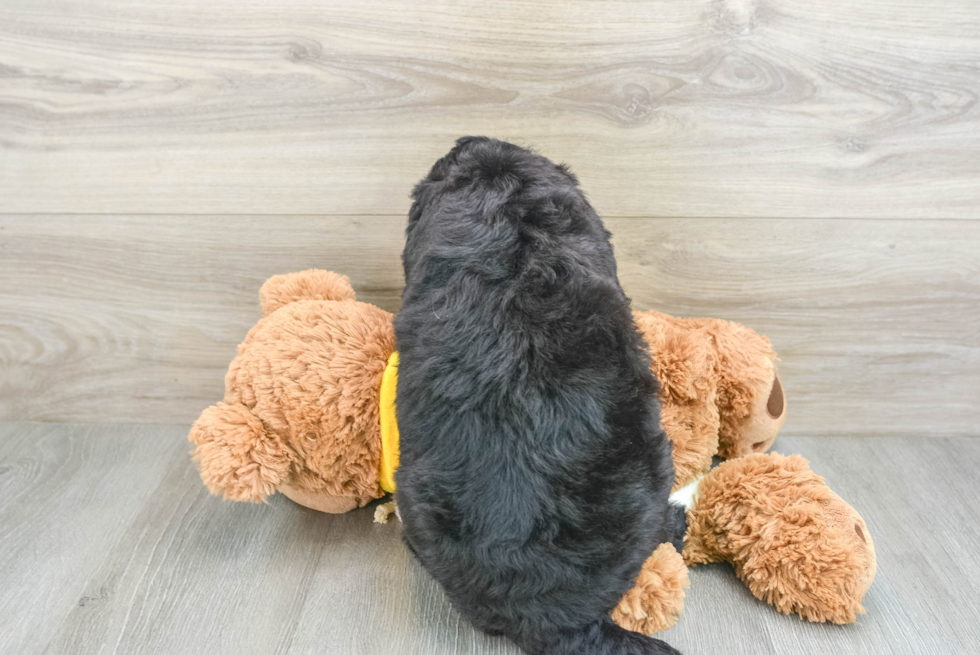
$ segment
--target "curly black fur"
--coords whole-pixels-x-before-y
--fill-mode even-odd
[[[488,633],[505,635],[533,654],[610,653],[677,653],[663,642],[619,628],[607,616],[635,580],[642,564],[660,542],[678,540],[676,516],[668,515],[668,497],[673,480],[670,446],[660,425],[656,381],[617,274],[608,232],[567,169],[515,145],[485,138],[466,137],[436,164],[415,189],[403,259],[406,281],[401,312],[394,322],[400,359],[397,414],[401,435],[401,460],[396,479],[406,543],[464,616]]]

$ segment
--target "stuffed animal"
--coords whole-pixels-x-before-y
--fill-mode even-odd
[[[636,312],[637,325],[649,345],[660,386],[663,425],[674,446],[676,494],[690,506],[684,556],[662,543],[645,563],[635,585],[612,613],[622,626],[648,634],[672,626],[683,606],[688,564],[729,560],[754,594],[782,611],[818,621],[851,622],[874,573],[874,548],[863,520],[797,458],[762,453],[770,447],[786,417],[786,400],[774,364],[776,357],[767,339],[735,323],[708,319],[678,319],[655,312]],[[189,432],[202,478],[212,492],[233,500],[259,502],[278,490],[301,505],[332,513],[344,513],[393,491],[399,439],[394,414],[397,366],[391,313],[358,301],[348,279],[335,273],[311,270],[270,278],[258,292],[264,317],[249,331],[226,375],[224,401],[205,410]],[[709,472],[715,454],[732,459]]]
[[[876,567],[875,549],[868,528],[859,514],[828,487],[822,478],[811,471],[806,460],[796,455],[787,457],[775,454],[752,454],[722,463],[700,482],[695,502],[688,514],[688,529],[683,555],[689,565],[728,560],[753,594],[787,615],[793,613],[815,622],[851,623],[864,609],[860,603],[875,577]]]
[[[651,352],[653,370],[660,383],[663,425],[674,446],[675,492],[671,498],[689,507],[683,561],[689,565],[728,560],[754,595],[787,614],[794,613],[815,622],[851,623],[862,610],[861,602],[874,577],[876,566],[874,547],[866,525],[857,512],[828,488],[801,457],[766,453],[787,418],[787,402],[775,367],[776,355],[766,338],[736,323],[715,319],[679,319],[655,311],[635,312],[635,321]],[[686,574],[672,545],[662,543],[644,565],[634,588],[624,596],[612,615],[620,626],[649,634],[671,627],[682,609]],[[730,460],[709,472],[714,454]]]
[[[248,332],[226,374],[224,401],[205,410],[192,427],[190,437],[203,481],[212,492],[231,500],[259,502],[278,490],[297,503],[325,512],[344,513],[385,495],[378,476],[381,457],[379,396],[382,377],[394,348],[393,315],[372,305],[358,302],[347,277],[330,272],[312,270],[270,278],[259,290],[263,318]]]
[[[777,357],[768,339],[737,323],[716,319],[680,319],[655,311],[634,312],[636,324],[651,352],[653,371],[659,382],[663,424],[674,446],[675,489],[686,486],[710,468],[713,456],[718,455],[726,459],[768,450],[785,422],[787,405],[775,365]]]
[[[858,513],[829,489],[824,480],[812,472],[803,457],[756,453],[724,462],[701,479],[687,515],[688,526],[682,558],[670,544],[661,544],[645,563],[635,585],[623,598],[611,614],[618,625],[631,630],[650,634],[672,627],[683,608],[684,590],[688,585],[685,566],[726,560],[734,565],[737,574],[756,597],[769,603],[779,611],[817,622],[851,623],[863,610],[861,602],[876,573],[875,549],[866,525]]]

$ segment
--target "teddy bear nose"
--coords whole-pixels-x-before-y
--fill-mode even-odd
[[[778,419],[783,413],[785,404],[784,400],[783,391],[779,375],[775,375],[773,384],[766,406],[766,410],[769,416],[773,419]]]

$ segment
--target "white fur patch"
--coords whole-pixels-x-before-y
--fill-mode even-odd
[[[703,474],[697,476],[694,481],[672,493],[669,497],[669,502],[682,505],[687,509],[692,509],[695,504],[696,496],[700,482],[703,478]]]

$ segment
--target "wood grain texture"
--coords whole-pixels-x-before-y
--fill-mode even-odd
[[[257,289],[268,276],[317,266],[349,274],[360,299],[397,312],[402,282],[400,260],[403,220],[383,217],[0,216],[0,398],[0,420],[136,421],[189,424],[201,410],[222,397],[224,373],[246,331],[258,320]],[[647,219],[616,218],[606,221],[614,239],[622,284],[638,309],[654,308],[681,316],[715,316],[739,321],[770,337],[781,356],[781,369],[791,408],[784,434],[861,434],[980,435],[980,255],[980,221],[939,221]]]
[[[504,640],[479,634],[451,608],[439,586],[417,565],[400,541],[400,524],[372,524],[373,505],[341,516],[322,515],[293,504],[279,494],[262,506],[224,502],[206,493],[187,454],[186,430],[180,427],[47,425],[0,423],[0,551],[13,566],[0,567],[0,651],[21,655],[75,653],[277,654],[398,655],[517,655],[517,649]],[[980,646],[980,594],[973,584],[980,574],[980,507],[974,487],[980,440],[945,438],[779,438],[777,451],[802,453],[837,492],[861,512],[875,540],[878,557],[877,579],[865,599],[867,613],[851,626],[817,625],[782,615],[752,597],[726,564],[693,568],[686,607],[677,625],[661,635],[682,652],[748,654],[804,652],[930,655],[975,652]]]
[[[238,344],[258,319],[258,288],[270,275],[313,267],[333,268],[351,277],[363,301],[396,308],[400,291],[401,229],[392,222],[353,217],[67,217],[0,217],[0,387],[0,419],[108,421],[188,422],[223,395],[223,376]]]
[[[885,0],[856,7],[846,0],[729,0],[585,2],[322,2],[318,0],[181,0],[163,10],[152,0],[118,3],[107,0],[12,0],[0,8],[0,190],[7,212],[157,213],[404,214],[411,186],[459,135],[479,132],[531,145],[577,171],[600,211],[608,216],[925,217],[977,218],[980,205],[980,19],[973,0],[949,0],[940,7],[917,0]]]
[[[649,221],[611,220],[622,284],[638,308],[656,308],[678,316],[714,316],[744,323],[770,338],[781,358],[779,365],[790,407],[784,434],[809,435],[899,434],[980,436],[980,224],[973,222],[930,221],[772,220]]]
[[[92,610],[108,600],[111,582],[103,578],[94,583],[91,578],[160,484],[169,467],[186,468],[186,444],[181,443],[178,454],[175,449],[175,432],[140,426],[119,426],[108,430],[90,426],[0,424],[0,559],[4,564],[0,570],[0,653],[40,653],[74,607]],[[69,649],[62,652],[96,652]]]

